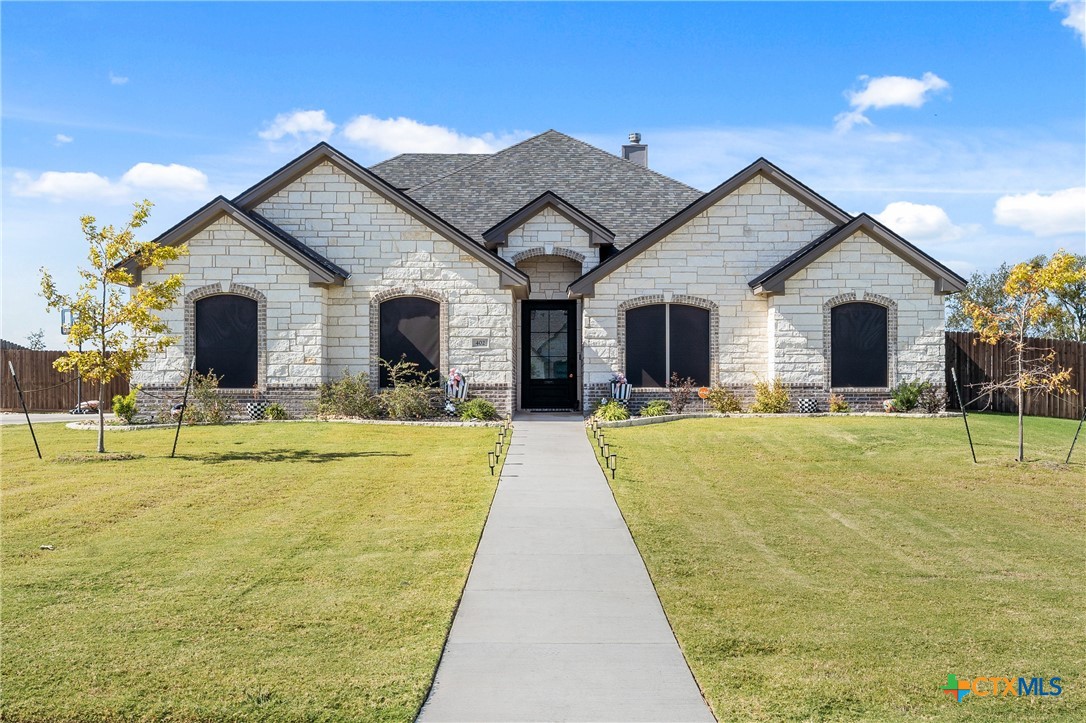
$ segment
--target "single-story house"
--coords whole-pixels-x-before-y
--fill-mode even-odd
[[[454,366],[466,376],[472,396],[488,397],[501,411],[587,409],[609,394],[611,375],[624,372],[634,386],[633,405],[666,395],[665,385],[673,373],[702,385],[724,384],[749,399],[754,381],[780,376],[797,397],[821,399],[839,393],[860,408],[871,408],[901,380],[924,380],[944,386],[944,295],[964,289],[964,279],[865,213],[852,216],[765,159],[757,160],[709,192],[702,192],[648,168],[648,149],[635,133],[617,156],[552,130],[493,154],[402,154],[366,169],[327,143],[319,144],[234,198],[217,197],[158,237],[161,244],[187,244],[190,252],[160,273],[184,273],[183,301],[163,315],[180,341],[144,365],[131,381],[150,393],[176,388],[194,355],[197,369],[223,375],[222,386],[258,394],[299,414],[315,399],[317,386],[347,372],[367,372],[375,386],[388,383],[378,361],[405,358],[444,376]]]

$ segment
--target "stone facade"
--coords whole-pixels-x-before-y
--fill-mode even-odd
[[[750,279],[833,227],[833,222],[759,175],[596,284],[594,297],[585,300],[584,325],[586,383],[605,383],[614,371],[623,371],[626,350],[619,345],[619,306],[629,299],[642,296],[659,297],[662,302],[674,302],[679,295],[717,306],[718,353],[711,363],[712,379],[724,383],[746,385],[770,374],[769,355],[768,299],[754,295],[747,284]]]
[[[201,298],[222,293],[239,294],[258,301],[258,392],[264,400],[282,403],[294,417],[310,412],[318,385],[348,371],[378,377],[380,303],[399,296],[421,296],[440,304],[440,371],[456,366],[468,377],[471,395],[486,397],[506,415],[521,407],[520,332],[522,300],[568,300],[570,284],[599,265],[600,248],[591,244],[591,234],[549,205],[509,233],[494,253],[528,277],[528,289],[511,290],[491,263],[437,230],[331,161],[324,159],[253,206],[253,211],[350,274],[341,285],[315,283],[309,270],[228,214],[187,237],[189,252],[162,273],[184,273],[183,302],[162,315],[179,340],[134,375],[133,382],[160,396],[178,388],[194,350],[194,306]],[[832,391],[842,392],[857,409],[877,409],[888,389],[830,390],[829,314],[836,303],[871,301],[889,309],[889,387],[904,379],[943,382],[943,303],[930,277],[865,232],[857,232],[788,278],[782,292],[759,294],[750,290],[749,281],[840,224],[759,172],[595,283],[593,293],[578,302],[580,349],[577,364],[582,406],[587,410],[608,393],[611,374],[625,371],[625,312],[642,304],[690,304],[710,311],[710,380],[733,389],[746,405],[752,401],[754,381],[780,375],[792,391],[793,400],[812,397],[825,406]],[[635,389],[631,408],[668,395],[665,389]],[[689,409],[705,410],[705,404],[695,398]],[[148,270],[143,278],[160,278],[160,273]],[[253,390],[234,390],[241,399]]]
[[[510,292],[501,289],[498,275],[446,239],[326,161],[257,206],[257,211],[304,243],[352,273],[343,286],[327,288],[327,373],[334,375],[343,370],[375,374],[376,356],[371,337],[372,297],[396,288],[406,295],[420,295],[445,301],[447,338],[442,338],[442,370],[457,366],[474,384],[512,385],[511,371],[513,338],[509,320],[514,310]],[[476,346],[476,339],[486,339],[486,347]]]
[[[942,298],[934,294],[932,280],[864,233],[857,233],[803,269],[787,282],[786,293],[769,297],[769,321],[771,338],[769,375],[780,375],[789,385],[814,385],[830,390],[830,348],[829,339],[830,309],[840,303],[861,301],[879,304],[888,308],[889,388],[901,381],[926,381],[939,385],[944,384],[944,323]],[[861,393],[868,390],[855,389],[848,392]]]

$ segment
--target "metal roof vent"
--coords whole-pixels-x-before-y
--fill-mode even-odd
[[[630,144],[622,146],[622,158],[642,166],[648,167],[648,156],[647,145],[641,143],[641,134],[637,132],[631,132],[628,137]]]

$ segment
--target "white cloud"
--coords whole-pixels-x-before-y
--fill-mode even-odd
[[[194,168],[178,164],[163,165],[145,162],[140,162],[128,170],[122,177],[120,183],[131,188],[148,189],[157,189],[171,191],[193,192],[206,190],[208,179],[204,173]]]
[[[845,132],[857,125],[871,125],[870,119],[864,114],[868,111],[894,107],[919,108],[930,99],[930,95],[949,89],[949,83],[931,72],[927,72],[919,79],[900,76],[884,76],[872,78],[868,76],[860,76],[860,80],[864,82],[864,86],[860,91],[846,91],[851,110],[838,114],[835,118],[835,127],[840,132]]]
[[[113,195],[113,186],[107,178],[92,172],[64,172],[49,171],[42,173],[36,180],[23,173],[16,174],[13,190],[17,195],[31,197],[45,197],[56,200],[76,198],[101,198]]]
[[[295,139],[310,142],[325,140],[335,131],[337,125],[328,119],[324,110],[295,110],[288,113],[278,114],[272,122],[268,124],[266,128],[258,133],[259,137],[268,141],[277,141],[289,136]]]
[[[1062,12],[1066,15],[1061,23],[1064,26],[1073,29],[1077,34],[1085,46],[1086,44],[1086,2],[1083,0],[1056,0],[1050,6],[1051,10]]]
[[[109,80],[111,84],[116,85],[123,85],[129,83],[129,78],[125,76],[120,76],[110,71],[109,76]]]
[[[995,220],[998,224],[1017,227],[1042,237],[1070,234],[1081,234],[1086,232],[1086,187],[1076,187],[1055,192],[1047,195],[1035,192],[1023,194],[1003,196],[996,201],[994,212]]]
[[[189,196],[205,192],[208,184],[208,177],[197,169],[177,164],[164,165],[142,162],[132,166],[116,183],[94,172],[69,172],[47,171],[34,178],[25,173],[15,173],[12,190],[15,195],[26,197],[39,197],[54,201],[79,200],[99,200],[113,202],[127,202],[149,192],[170,196]]]
[[[965,229],[953,223],[944,209],[937,205],[921,204],[903,201],[896,201],[888,204],[882,212],[874,215],[878,220],[906,239],[916,242],[933,242],[957,240],[964,235]]]
[[[55,137],[54,144],[58,146],[66,144],[73,142],[74,138],[70,136],[63,134],[58,133]]]
[[[343,129],[343,136],[352,143],[390,154],[410,152],[429,153],[492,153],[527,137],[528,133],[520,131],[508,134],[485,133],[478,136],[468,136],[443,126],[426,124],[405,117],[382,119],[369,115],[360,115],[349,121]]]

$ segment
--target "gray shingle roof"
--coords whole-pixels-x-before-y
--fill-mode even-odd
[[[447,154],[425,153],[404,153],[372,166],[371,170],[397,189],[404,190],[432,182],[478,160],[489,157],[487,154]]]
[[[490,156],[475,156],[475,161],[424,183],[408,188],[407,194],[482,244],[482,233],[547,191],[552,191],[613,232],[617,248],[625,246],[702,196],[702,192],[663,175],[558,132],[550,130]],[[385,174],[394,175],[409,166],[417,177],[437,175],[440,168],[455,164],[451,157],[412,153],[409,158],[401,156],[373,167],[373,171],[395,185]],[[428,163],[433,163],[434,173],[420,168]],[[400,178],[408,178],[404,170]]]

